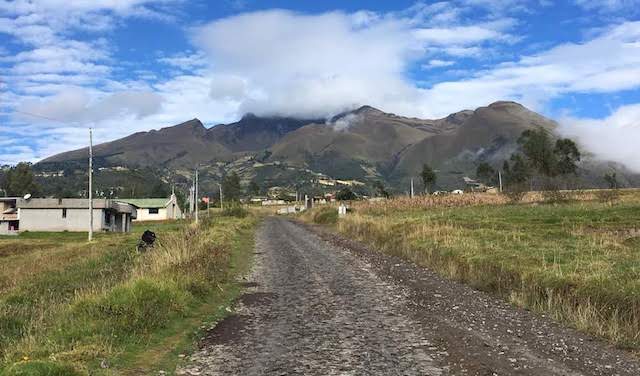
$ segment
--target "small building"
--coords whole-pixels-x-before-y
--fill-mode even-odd
[[[121,199],[120,201],[136,206],[137,210],[137,216],[136,221],[156,221],[181,219],[183,216],[182,211],[177,201],[177,195],[173,194],[168,198],[153,198],[131,199]]]
[[[89,201],[85,199],[67,198],[63,199],[47,198],[42,199],[33,198],[29,199],[18,199],[17,204],[19,227],[19,231],[52,232],[60,232],[64,231],[77,232],[88,231],[90,221],[89,208]],[[92,212],[93,220],[93,231],[128,232],[131,228],[132,220],[136,218],[137,213],[135,205],[108,199],[94,199]]]
[[[19,229],[19,225],[17,205],[18,198],[2,197],[0,200],[0,235],[10,235],[17,234]]]

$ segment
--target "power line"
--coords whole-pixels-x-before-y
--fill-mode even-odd
[[[25,111],[17,110],[13,110],[14,112],[29,116],[30,116],[47,120],[56,122],[69,124],[72,123],[78,123],[78,121],[65,121],[46,116],[33,113]]]

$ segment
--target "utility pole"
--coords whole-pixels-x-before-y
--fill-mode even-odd
[[[91,242],[93,238],[93,191],[92,193],[93,188],[92,177],[93,173],[92,168],[93,165],[92,160],[93,155],[92,150],[92,128],[89,128],[89,182],[88,195],[89,203],[88,201],[89,207],[89,223],[88,241]]]
[[[411,198],[414,198],[414,182],[413,178],[411,178],[410,195]]]
[[[199,209],[199,205],[198,178],[198,170],[196,167],[195,174],[195,201],[195,223],[198,224],[199,216],[198,218]]]
[[[501,171],[499,169],[498,173],[499,181],[499,191],[502,192],[503,192],[503,187]]]
[[[221,183],[219,187],[220,203],[220,208],[223,209],[223,193],[222,186]]]

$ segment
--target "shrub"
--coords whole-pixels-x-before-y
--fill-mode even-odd
[[[62,364],[46,361],[28,361],[26,362],[21,362],[13,364],[2,373],[2,376],[80,376],[84,374],[80,372],[70,365]]]
[[[319,224],[333,224],[337,223],[338,219],[338,213],[336,207],[325,207],[320,209],[314,214],[313,218],[313,222]]]
[[[617,189],[606,189],[604,190],[600,190],[596,192],[596,197],[599,202],[606,204],[613,204],[619,200],[620,196],[620,191]]]
[[[79,302],[78,309],[92,320],[98,321],[97,325],[116,333],[120,333],[124,336],[148,333],[151,330],[162,327],[168,322],[173,314],[183,312],[186,307],[187,297],[174,283],[143,278],[131,283],[116,287],[104,296]]]
[[[508,199],[510,203],[515,204],[521,202],[524,198],[528,191],[526,183],[518,183],[512,185],[503,191],[503,193]]]
[[[234,202],[226,206],[222,212],[222,216],[227,216],[241,218],[245,218],[250,213],[238,203]]]

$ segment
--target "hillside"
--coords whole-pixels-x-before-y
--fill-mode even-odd
[[[399,190],[404,189],[411,177],[417,177],[423,163],[428,163],[438,170],[438,185],[443,188],[462,187],[462,176],[473,176],[478,163],[485,161],[497,167],[515,150],[517,139],[524,130],[542,127],[554,133],[556,123],[514,102],[497,102],[472,111],[467,109],[436,120],[401,117],[367,106],[337,115],[329,119],[297,119],[278,117],[261,117],[249,114],[236,123],[217,125],[207,129],[197,118],[175,126],[135,134],[118,140],[98,145],[94,149],[94,153],[101,166],[145,167],[161,171],[166,180],[185,181],[196,164],[202,169],[203,184],[213,187],[226,172],[237,171],[245,183],[254,179],[266,188],[273,186],[312,186],[318,178],[355,179],[365,183],[380,180]],[[640,183],[637,176],[626,172],[622,166],[613,166],[605,161],[594,161],[587,158],[581,171],[584,185],[603,185],[602,174],[613,167],[622,172],[620,176],[629,186]],[[44,170],[51,167],[86,161],[87,149],[81,149],[52,156],[39,163],[37,168]]]

